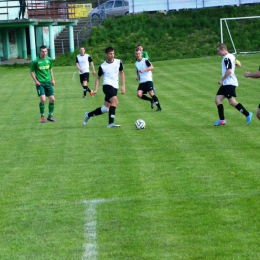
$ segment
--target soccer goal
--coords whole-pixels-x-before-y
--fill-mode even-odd
[[[243,39],[244,43],[243,42],[243,47],[246,48],[248,42],[252,43],[252,41],[254,41],[254,36],[257,32],[258,31],[254,28],[257,27],[260,23],[260,16],[251,16],[249,17],[241,17],[225,18],[220,18],[220,23],[221,43],[224,43],[228,41],[228,39],[224,40],[224,36],[229,39],[232,45],[234,52],[233,54],[237,54],[237,50],[235,44],[236,40],[241,39]],[[258,53],[260,48],[260,40],[259,43],[255,42],[253,45],[256,50],[251,50],[245,49],[245,51],[239,51],[239,53],[247,54],[250,53]],[[233,30],[237,32],[235,32],[235,37],[232,37],[231,30],[228,25],[228,21],[232,21],[232,19],[235,23],[235,26],[233,23]],[[248,30],[239,32],[239,24],[242,24],[247,27],[244,28],[249,28]],[[250,32],[251,32],[251,36],[247,38],[247,37]],[[226,33],[224,33],[225,28],[226,29]],[[255,19],[259,19],[257,21],[257,23]],[[256,31],[251,31],[252,29]],[[255,41],[257,41],[257,39],[255,39]],[[252,22],[255,21],[254,23]]]

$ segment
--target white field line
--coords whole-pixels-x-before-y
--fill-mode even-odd
[[[105,199],[85,200],[80,203],[85,203],[86,209],[86,216],[85,214],[86,221],[84,227],[84,234],[85,242],[83,246],[84,250],[82,258],[82,260],[97,260],[98,255],[97,228],[97,206],[102,203],[107,203],[123,201],[129,201],[135,199],[140,199],[140,197],[130,197],[126,198],[123,198]],[[193,197],[227,197],[238,196],[240,197],[246,194],[225,193],[227,194],[216,194],[198,195],[200,196],[193,195]],[[182,194],[176,194],[176,195],[172,197],[179,197],[181,196],[185,198],[189,197]],[[163,200],[166,198],[160,197],[153,198],[152,200]],[[143,198],[143,200],[151,200],[150,198]]]
[[[78,74],[78,72],[73,72],[72,77],[72,81],[74,81],[75,83],[76,79],[75,74],[79,75]]]
[[[88,201],[83,201],[86,206],[86,220],[84,228],[84,236],[85,238],[84,251],[83,255],[82,260],[97,260],[98,251],[97,236],[97,229],[96,231],[97,223],[97,210],[96,208],[98,204],[106,202],[108,202],[111,200],[92,200]]]

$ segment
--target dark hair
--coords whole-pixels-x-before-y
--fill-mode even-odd
[[[41,47],[40,45],[40,50],[45,49],[47,49],[47,46],[43,45]]]
[[[112,51],[114,51],[114,48],[110,46],[106,48],[105,51],[106,54]]]

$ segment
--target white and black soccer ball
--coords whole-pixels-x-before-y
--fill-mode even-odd
[[[146,128],[146,124],[144,120],[140,119],[136,120],[135,124],[135,128],[138,130],[145,129]]]

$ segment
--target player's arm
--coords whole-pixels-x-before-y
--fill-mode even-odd
[[[260,71],[258,71],[253,73],[247,72],[244,73],[244,77],[249,78],[247,77],[254,78],[260,78]]]
[[[52,67],[50,70],[51,77],[51,81],[53,86],[55,85],[55,81]]]
[[[121,94],[124,94],[125,92],[125,75],[123,70],[121,71],[119,71],[119,73],[121,80],[122,85],[121,90]]]
[[[241,67],[242,66],[241,62],[237,59],[235,60],[235,64],[237,67]]]
[[[96,94],[98,91],[98,89],[100,81],[100,76],[97,76],[96,80],[95,81],[95,88],[93,92],[93,94]]]
[[[80,67],[77,56],[76,59],[76,66],[80,72],[83,72]]]
[[[40,83],[37,79],[34,71],[30,71],[30,74],[35,83],[35,85],[40,86]]]
[[[136,70],[137,74],[136,79],[138,82],[140,79],[140,77],[138,69]]]
[[[95,75],[96,74],[94,65],[93,61],[91,62],[90,63],[90,64],[92,68],[92,74]]]
[[[232,73],[232,69],[227,69],[225,74],[224,75],[221,79],[221,80],[218,81],[218,84],[222,84],[225,79],[229,77],[228,76]]]
[[[93,92],[93,94],[96,94],[98,91],[98,89],[101,77],[103,75],[103,71],[101,66],[99,66],[98,75],[95,81],[95,88]]]
[[[88,60],[88,61],[92,68],[92,74],[95,75],[96,74],[94,64],[92,59],[89,55]]]
[[[154,68],[150,61],[148,60],[145,61],[147,68],[145,68],[141,70],[138,71],[141,73],[151,71],[154,69]]]
[[[80,67],[78,62],[77,64],[76,62],[76,66],[80,72],[82,72]]]
[[[121,94],[124,94],[125,92],[125,75],[123,69],[124,69],[122,61],[120,61],[119,72],[119,73],[121,80],[122,85],[121,90]]]

